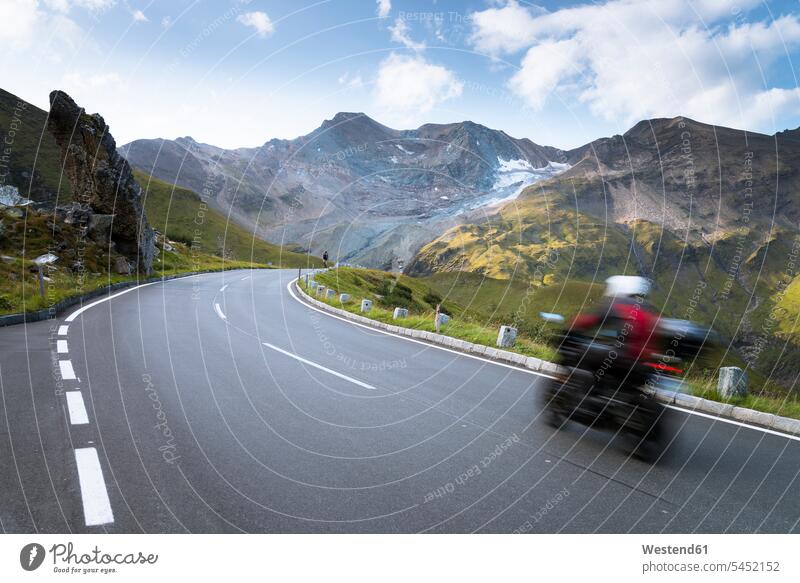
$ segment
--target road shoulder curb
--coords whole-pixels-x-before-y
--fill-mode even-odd
[[[483,345],[477,344],[440,334],[383,323],[330,305],[307,294],[295,280],[291,283],[304,302],[351,321],[398,335],[425,341],[470,354],[531,370],[546,376],[557,373],[560,368],[557,364],[537,358]],[[800,420],[790,418],[705,399],[687,394],[664,391],[658,391],[652,395],[661,402],[691,411],[695,411],[724,419],[729,419],[800,437]]]

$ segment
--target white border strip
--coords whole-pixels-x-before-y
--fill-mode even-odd
[[[214,303],[214,308],[217,314],[221,319],[226,320],[226,316],[222,311],[220,306],[219,303]]]
[[[460,356],[466,357],[485,362],[490,364],[507,368],[520,372],[546,378],[556,378],[551,375],[506,363],[501,362],[465,352],[454,350],[438,344],[424,341],[398,334],[373,326],[351,320],[315,306],[298,298],[291,288],[292,284],[297,281],[297,277],[287,285],[287,289],[292,297],[304,306],[333,318],[340,320],[349,324],[404,340],[451,353]]]
[[[756,430],[769,434],[778,436],[797,441],[800,441],[800,436],[785,433],[735,420],[685,408],[673,405],[664,404],[665,407],[688,414],[694,415],[729,424]]]
[[[68,344],[66,339],[61,339],[57,340],[57,353],[61,354],[65,354],[68,353]]]
[[[95,306],[108,301],[112,299],[144,287],[158,283],[162,283],[162,280],[141,284],[124,290],[109,296],[104,297],[80,308],[66,317],[64,321],[68,322],[72,322],[80,315],[87,310]]]
[[[76,376],[72,364],[70,360],[60,360],[59,364],[62,380],[75,380]]]
[[[89,422],[88,416],[81,391],[66,391],[65,394],[71,425],[79,425],[88,424]]]
[[[77,467],[86,526],[91,526],[112,523],[114,519],[97,451],[94,447],[74,449]]]
[[[269,348],[306,364],[343,379],[362,387],[371,390],[376,390],[376,387],[363,382],[313,362],[271,344],[262,341],[263,345]]]

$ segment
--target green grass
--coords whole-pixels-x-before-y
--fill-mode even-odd
[[[3,228],[0,237],[0,295],[0,314],[27,312],[47,308],[68,297],[83,294],[114,283],[137,280],[137,276],[117,275],[111,268],[116,255],[109,253],[107,248],[100,247],[89,239],[83,239],[77,227],[65,224],[53,224],[51,213],[30,211],[21,219],[0,211]],[[161,249],[154,263],[154,277],[198,271],[262,267],[266,266],[246,261],[225,259],[176,243],[172,252]],[[54,252],[59,258],[47,275],[51,281],[45,281],[45,297],[41,296],[34,258],[48,252]],[[72,267],[82,256],[85,269],[81,272]]]
[[[135,170],[134,175],[145,193],[145,208],[149,221],[154,228],[172,240],[199,247],[204,253],[221,256],[231,259],[290,268],[303,267],[322,267],[321,259],[311,255],[295,252],[286,248],[266,242],[232,221],[216,210],[209,207],[195,192],[157,179]]]
[[[374,320],[434,332],[434,306],[422,299],[431,292],[441,298],[446,311],[453,316],[451,322],[440,331],[452,337],[494,347],[500,323],[516,323],[519,331],[517,343],[511,351],[552,361],[556,353],[543,339],[548,332],[538,321],[538,311],[551,311],[570,316],[585,308],[600,296],[604,286],[582,282],[572,282],[544,287],[530,286],[516,280],[500,280],[469,272],[443,272],[419,278],[373,270],[341,268],[318,274],[315,280],[341,293],[349,293],[352,299],[343,305],[337,298],[330,300],[317,298],[333,306],[360,314],[360,299],[365,298],[374,300],[374,308],[366,315]],[[730,401],[733,405],[800,419],[800,400],[760,372],[748,370],[751,395],[743,399]],[[744,362],[734,354],[716,350],[703,361],[690,367],[690,376],[687,380],[693,395],[722,402],[716,391],[716,372],[719,366],[744,366]],[[410,308],[410,316],[403,320],[393,320],[393,308],[401,304],[395,298],[382,295],[387,281],[392,281],[412,291],[405,306]]]
[[[372,270],[349,268],[341,268],[318,274],[315,280],[339,293],[351,294],[351,301],[342,304],[337,297],[332,300],[317,298],[329,304],[359,314],[361,299],[371,299],[374,303],[372,310],[366,314],[370,319],[425,331],[435,332],[434,319],[436,303],[441,303],[443,310],[451,315],[451,321],[440,329],[440,333],[459,339],[496,348],[498,326],[484,323],[476,312],[471,312],[456,302],[449,299],[444,299],[426,281],[401,275]],[[551,361],[555,356],[553,349],[546,343],[527,336],[521,332],[514,347],[510,351]],[[399,320],[393,320],[393,311],[396,306],[409,308],[409,317]]]

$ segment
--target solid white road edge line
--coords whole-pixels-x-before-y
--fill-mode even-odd
[[[219,304],[215,302],[214,307],[214,308],[216,312],[221,319],[226,320],[226,316],[222,311]]]
[[[376,390],[376,387],[363,382],[323,366],[308,360],[297,355],[265,342],[261,343],[267,347],[297,360],[306,364],[343,379],[362,387],[371,390]]]
[[[797,441],[800,441],[800,436],[797,436],[753,425],[733,419],[726,418],[673,405],[665,404],[664,406],[671,409],[685,413],[695,415],[717,421],[760,431],[769,434],[778,436]]]
[[[62,380],[75,380],[76,376],[71,362],[70,360],[60,360],[59,364]]]
[[[350,320],[307,303],[297,297],[291,288],[291,284],[298,280],[296,278],[287,284],[287,289],[292,297],[304,306],[333,318],[340,320],[349,324],[363,328],[371,331],[383,334],[427,347],[432,348],[481,361],[497,366],[503,367],[531,375],[547,378],[556,378],[551,375],[489,359],[472,354],[451,349],[444,346],[419,340],[409,337],[397,334],[381,329]]]
[[[86,526],[90,526],[111,523],[114,519],[96,448],[75,448],[75,458],[78,470],[78,476]]]
[[[62,354],[64,354],[68,353],[68,346],[67,341],[68,340],[65,339],[61,340],[57,340],[57,353]]]
[[[87,310],[95,306],[120,296],[153,284],[162,283],[161,281],[154,281],[129,288],[112,295],[102,298],[80,308],[65,318],[65,322],[72,322],[81,314]]]
[[[88,415],[85,406],[82,394],[80,391],[67,391],[65,392],[71,425],[80,425],[89,423]]]
[[[475,355],[457,351],[438,345],[422,341],[356,322],[342,317],[314,306],[298,298],[292,289],[292,284],[299,280],[295,278],[287,284],[287,290],[294,299],[306,307],[341,321],[373,331],[411,342],[420,344],[455,354],[483,361],[494,365],[512,369],[520,372],[548,378],[553,378],[552,376],[495,361]],[[783,437],[793,440],[800,441],[799,437],[793,435],[730,419],[715,416],[700,412],[670,405],[665,406],[685,413],[735,425],[758,431]]]
[[[58,329],[58,335],[61,336],[65,336],[68,334],[68,330],[69,326],[67,325],[60,325]]]

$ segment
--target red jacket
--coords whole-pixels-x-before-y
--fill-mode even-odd
[[[622,355],[632,360],[646,361],[650,359],[656,350],[655,341],[655,330],[658,323],[658,316],[647,304],[633,300],[615,298],[605,309],[590,313],[578,315],[572,322],[571,328],[581,333],[590,330],[602,324],[607,328],[613,329],[617,336],[616,341],[622,349]]]

